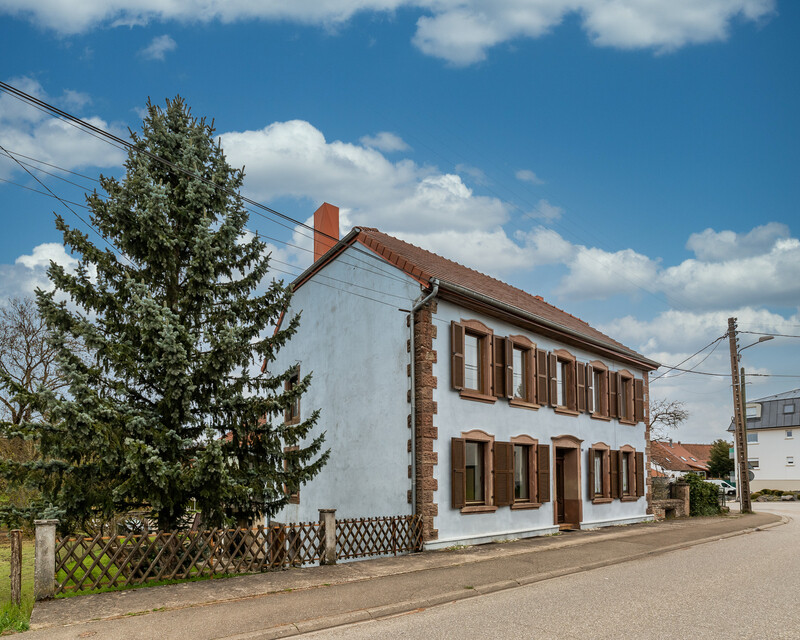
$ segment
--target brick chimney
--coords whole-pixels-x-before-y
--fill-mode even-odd
[[[314,262],[318,260],[330,249],[335,245],[339,238],[339,208],[328,203],[324,203],[314,212]]]

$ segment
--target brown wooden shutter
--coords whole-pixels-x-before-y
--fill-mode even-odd
[[[505,339],[505,382],[506,398],[514,398],[513,364],[513,342],[509,339]]]
[[[493,394],[497,397],[503,397],[507,396],[505,371],[506,367],[506,353],[505,346],[507,341],[504,337],[496,336],[492,336],[492,368],[493,374],[492,378],[493,386]]]
[[[547,352],[538,348],[535,353],[536,363],[536,401],[543,406],[548,404],[548,391]]]
[[[566,406],[570,409],[575,410],[577,405],[576,398],[576,362],[571,362],[566,368],[566,380],[564,381],[566,389],[566,399],[565,397]]]
[[[455,322],[451,322],[451,382],[453,390],[461,390],[464,386],[464,365],[465,335],[463,325]]]
[[[617,395],[617,417],[621,418],[627,415],[627,407],[624,406],[624,403],[627,397],[621,392],[621,388],[625,381],[618,371],[615,375],[616,379]],[[629,414],[627,417],[630,418]]]
[[[620,487],[621,483],[619,457],[620,452],[617,450],[612,450],[609,452],[610,470],[610,478],[611,498],[618,499],[621,497],[621,489]]]
[[[588,489],[588,496],[591,501],[595,496],[594,487],[595,483],[594,474],[594,463],[595,453],[593,448],[588,448],[588,463],[587,467]]]
[[[494,442],[494,449],[493,467],[494,481],[494,504],[497,506],[508,506],[514,503],[514,474],[513,463],[514,457],[513,444],[508,442]]]
[[[537,502],[544,503],[550,501],[550,446],[539,444],[537,447]]]
[[[636,496],[641,497],[645,495],[645,473],[644,452],[635,452],[635,459],[636,483]]]
[[[530,402],[536,402],[535,383],[536,383],[535,372],[535,357],[536,359],[535,350],[531,349],[525,351],[523,359],[525,369],[524,372],[526,388],[526,400]]]
[[[464,507],[466,503],[465,497],[466,491],[466,467],[465,440],[460,438],[451,438],[451,465],[452,469],[451,486],[451,496],[452,508],[456,509],[460,509]]]
[[[586,386],[585,390],[586,394],[586,411],[591,414],[594,410],[594,391],[593,387],[594,381],[594,373],[592,365],[586,364]]]
[[[578,362],[576,365],[576,378],[577,400],[576,409],[580,412],[586,412],[586,364]]]
[[[554,407],[557,406],[558,398],[558,388],[557,369],[559,363],[556,355],[550,353],[548,356],[548,376],[549,398],[549,404]]]
[[[638,423],[644,421],[644,389],[643,380],[639,379],[634,379],[634,420]]]
[[[618,377],[616,373],[608,371],[607,375],[608,385],[608,417],[615,418],[619,417],[618,408],[618,400],[617,385]]]
[[[528,494],[530,502],[536,502],[537,498],[536,487],[536,476],[537,472],[536,455],[536,447],[532,445],[526,446],[528,462]]]

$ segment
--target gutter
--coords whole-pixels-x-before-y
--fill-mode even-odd
[[[415,313],[438,294],[439,288],[439,281],[432,277],[430,281],[433,286],[432,291],[426,296],[414,304],[411,310],[410,317],[410,366],[411,380],[410,385],[411,415],[411,491],[412,515],[416,515],[416,494],[417,490],[416,479],[416,395],[415,368]]]
[[[443,289],[505,311],[516,316],[579,339],[590,344],[622,354],[654,369],[660,368],[661,364],[628,349],[586,335],[578,331],[563,326],[557,323],[498,300],[459,285],[447,282],[437,282]]]

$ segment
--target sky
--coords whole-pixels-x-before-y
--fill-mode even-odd
[[[302,222],[325,200],[340,207],[343,235],[354,225],[373,226],[541,296],[665,366],[652,376],[651,398],[684,401],[691,416],[672,436],[684,442],[708,442],[724,436],[733,410],[729,377],[668,371],[669,364],[720,375],[731,371],[725,335],[728,317],[738,317],[744,347],[765,333],[779,336],[742,354],[749,374],[747,397],[756,398],[800,387],[800,246],[798,232],[800,192],[800,3],[783,0],[425,0],[201,0],[41,0],[0,0],[0,79],[118,135],[140,129],[144,106],[181,95],[197,115],[212,119],[231,165],[245,168],[245,195]],[[30,166],[30,171],[85,218],[82,204],[100,174],[122,176],[123,152],[0,92],[0,144]],[[45,270],[51,259],[74,268],[53,223],[54,211],[72,225],[91,231],[18,165],[0,152],[0,301],[48,286]],[[254,214],[248,227],[269,238],[277,276],[289,280],[311,262],[305,230]]]

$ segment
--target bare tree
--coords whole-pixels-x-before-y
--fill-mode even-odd
[[[2,377],[7,377],[26,389],[34,391],[42,387],[52,390],[58,390],[66,385],[66,381],[57,367],[55,360],[57,351],[47,342],[48,333],[47,328],[34,300],[27,298],[10,298],[5,306],[0,306],[0,377],[0,421],[18,425],[38,417],[29,403],[17,397],[3,384]],[[74,345],[77,351],[81,352],[80,345]]]
[[[665,399],[658,399],[650,403],[649,419],[650,437],[651,440],[660,440],[668,437],[670,431],[676,428],[688,418],[689,413],[682,401],[669,401]]]

